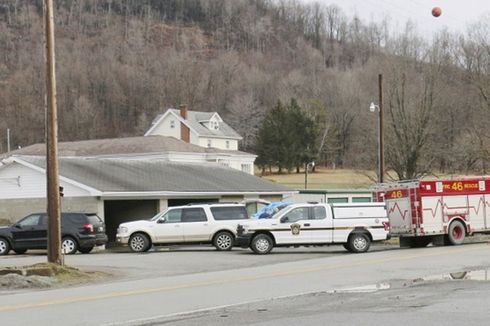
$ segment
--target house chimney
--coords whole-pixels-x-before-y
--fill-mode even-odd
[[[181,124],[181,140],[186,142],[189,143],[190,143],[190,130],[188,126],[186,124],[182,123]],[[180,114],[183,120],[187,120],[188,116],[188,112],[187,105],[183,104],[182,103],[179,107],[180,111]]]
[[[182,104],[179,106],[180,112],[181,117],[185,120],[187,119],[188,113],[187,105],[186,104]]]

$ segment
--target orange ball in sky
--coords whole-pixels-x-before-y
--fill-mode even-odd
[[[440,7],[434,7],[432,10],[432,15],[435,17],[439,17],[442,13],[442,11]]]

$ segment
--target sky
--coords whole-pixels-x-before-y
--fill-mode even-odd
[[[419,33],[424,36],[429,38],[436,32],[446,28],[450,31],[462,33],[466,32],[468,24],[476,22],[485,14],[490,20],[490,0],[302,0],[306,2],[319,2],[328,5],[335,4],[341,8],[350,18],[356,14],[365,22],[382,20],[388,14],[391,18],[391,24],[395,27],[403,27],[408,20],[416,23]],[[431,9],[436,6],[442,8],[442,15],[438,18],[434,18],[431,14]]]

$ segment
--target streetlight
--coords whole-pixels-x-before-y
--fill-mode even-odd
[[[315,166],[315,162],[313,160],[312,162],[306,163],[305,164],[305,191],[307,188],[307,184],[308,170],[309,168],[313,168]]]
[[[383,138],[383,114],[382,107],[371,102],[369,109],[370,109],[370,112],[375,112],[377,109],[378,113],[378,182],[383,184],[384,180],[383,176],[384,172],[384,161]]]

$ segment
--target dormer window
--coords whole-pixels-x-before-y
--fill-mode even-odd
[[[170,128],[175,128],[175,122],[176,121],[172,120],[170,122]]]
[[[218,130],[219,128],[218,122],[216,121],[211,120],[209,123],[209,128],[212,130]]]

